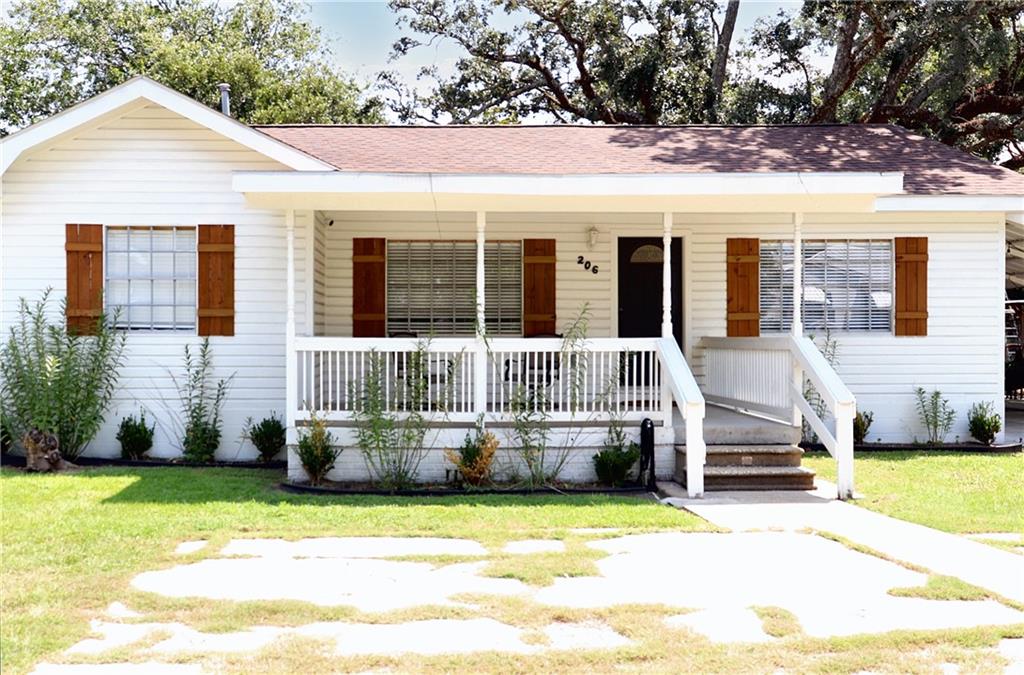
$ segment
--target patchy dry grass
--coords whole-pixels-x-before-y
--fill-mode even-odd
[[[751,608],[761,620],[764,631],[770,636],[781,638],[802,634],[802,627],[794,614],[784,608],[773,606],[755,606]]]
[[[950,576],[931,574],[924,586],[896,588],[890,590],[888,594],[899,597],[913,597],[934,600],[948,600],[971,601],[991,599],[995,599],[994,595],[986,590]]]

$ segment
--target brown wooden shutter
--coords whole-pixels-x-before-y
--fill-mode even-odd
[[[926,336],[928,319],[928,293],[927,289],[928,255],[928,237],[897,237],[894,242],[895,264],[895,335],[900,336]]]
[[[353,322],[352,333],[353,337],[386,337],[386,240],[382,238],[353,238]]]
[[[67,299],[66,303],[67,325],[69,332],[80,334],[93,334],[96,323],[103,311],[103,226],[99,224],[66,224],[66,277]]]
[[[524,336],[551,335],[556,334],[556,241],[552,239],[524,239],[523,244],[523,318],[522,327]]]
[[[759,238],[734,238],[727,240],[727,337],[742,337],[759,336]]]
[[[198,264],[197,268],[198,298],[197,314],[198,320],[198,334],[202,336],[234,336],[234,259],[235,255],[234,236],[234,225],[198,225]]]

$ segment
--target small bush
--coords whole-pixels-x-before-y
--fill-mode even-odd
[[[307,474],[312,485],[320,485],[325,477],[333,468],[343,449],[333,445],[333,436],[327,429],[324,419],[311,412],[309,425],[301,432],[297,444],[296,453],[300,462]]]
[[[128,459],[140,459],[152,448],[155,426],[147,426],[144,412],[140,412],[140,417],[137,419],[131,415],[122,419],[116,438],[121,444],[122,457]]]
[[[970,408],[968,417],[970,434],[977,440],[983,444],[990,445],[994,442],[996,434],[1002,430],[1001,417],[993,411],[993,404],[989,402],[977,402]]]
[[[630,443],[626,449],[605,448],[593,456],[594,466],[599,481],[603,484],[613,486],[620,486],[628,481],[630,472],[640,457],[640,447],[635,443]]]
[[[915,393],[917,400],[917,408],[920,419],[927,432],[927,444],[932,445],[942,444],[951,430],[955,417],[955,411],[950,405],[948,400],[944,398],[939,390],[935,390],[929,393],[922,388],[917,386]]]
[[[869,411],[858,411],[853,422],[853,428],[854,444],[859,445],[864,444],[867,437],[868,432],[873,421],[873,413]]]
[[[52,289],[44,292],[40,300],[30,306],[24,298],[19,301],[18,316],[11,326],[7,341],[0,352],[0,405],[11,438],[21,440],[33,429],[58,438],[60,454],[69,461],[75,460],[84,450],[102,425],[107,409],[115,391],[125,345],[125,333],[116,330],[106,316],[98,317],[89,336],[68,331],[65,319],[66,301],[61,303],[61,310],[57,316],[48,309]]]
[[[621,420],[612,420],[609,426],[607,439],[603,450],[593,456],[595,471],[599,480],[603,484],[613,486],[622,486],[629,478],[629,473],[640,457],[640,447],[635,443],[627,443]]]
[[[462,448],[457,450],[445,449],[445,454],[448,460],[457,467],[464,481],[472,486],[479,486],[490,479],[491,467],[499,442],[495,435],[478,427],[474,437],[467,433]]]
[[[286,443],[286,429],[281,419],[272,413],[270,417],[265,418],[254,424],[252,418],[247,419],[243,435],[258,449],[260,461],[270,462],[282,450]]]
[[[174,379],[181,407],[183,422],[181,445],[183,456],[186,461],[202,463],[214,461],[221,437],[221,411],[231,378],[214,381],[212,355],[208,338],[201,344],[198,354],[194,356],[188,344],[184,348],[184,381]]]

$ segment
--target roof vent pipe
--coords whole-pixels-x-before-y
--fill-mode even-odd
[[[221,112],[225,115],[230,116],[230,85],[226,83],[219,83],[218,87],[220,91],[220,104]]]

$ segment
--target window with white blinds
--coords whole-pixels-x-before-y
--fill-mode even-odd
[[[467,241],[387,241],[387,330],[389,334],[413,333],[419,336],[450,336],[475,334],[476,308],[476,243]],[[522,293],[522,257],[521,242],[501,242],[485,243],[485,319],[488,333],[494,335],[521,335]]]
[[[197,258],[196,229],[192,227],[108,227],[106,231],[105,297],[106,311],[111,317],[117,315],[117,327],[130,330],[194,330],[196,326],[196,276]]]
[[[893,244],[891,240],[829,240],[825,241],[803,241],[802,246],[802,320],[806,330],[869,331],[891,331],[893,323]],[[760,330],[764,333],[785,331],[791,328],[793,311],[793,242],[762,241],[760,245]]]

